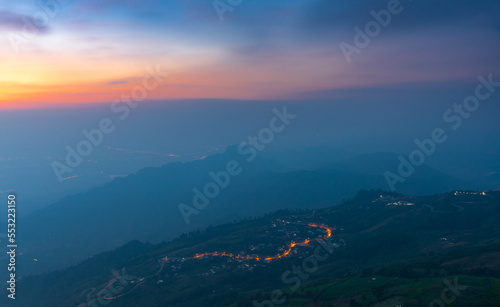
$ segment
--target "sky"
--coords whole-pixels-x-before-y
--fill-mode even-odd
[[[159,86],[147,92],[147,99],[158,100],[210,98],[241,100],[257,100],[334,98],[350,90],[363,89],[434,88],[442,84],[474,84],[478,75],[500,72],[500,18],[500,3],[496,0],[467,1],[463,0],[401,0],[398,5],[400,12],[391,16],[391,21],[347,62],[340,45],[346,43],[354,46],[355,27],[362,29],[375,18],[369,12],[387,10],[390,1],[279,0],[268,1],[248,0],[221,2],[194,0],[175,1],[95,0],[1,1],[0,8],[0,109],[33,108],[73,105],[77,103],[108,103],[130,93],[134,87],[141,86],[150,69],[159,70],[166,76]]]

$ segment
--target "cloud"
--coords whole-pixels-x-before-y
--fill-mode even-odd
[[[370,10],[379,11],[387,8],[389,3],[394,1],[399,3],[404,9],[404,14],[398,22],[398,28],[405,28],[448,23],[460,23],[462,20],[480,15],[489,19],[497,20],[497,17],[500,12],[500,7],[497,0],[479,0],[475,1],[461,0],[442,0],[438,1],[426,0],[421,1],[401,0],[375,0],[371,1],[361,0],[343,1],[318,0],[310,2],[303,10],[303,18],[301,26],[307,29],[313,29],[317,30],[339,28],[347,27],[352,28],[360,23],[364,23],[371,19]]]
[[[38,20],[34,20],[32,16],[17,13],[5,10],[0,10],[0,30],[2,29],[10,31],[23,31],[26,26],[29,25],[34,26],[38,29],[39,33],[45,33],[49,32],[49,27],[45,24]]]
[[[115,85],[122,84],[126,84],[129,82],[125,80],[115,80],[117,81],[112,81],[107,83],[107,85]]]

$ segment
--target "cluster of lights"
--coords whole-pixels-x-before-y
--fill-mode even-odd
[[[397,206],[412,206],[415,204],[413,203],[408,203],[403,201],[400,201],[396,202],[388,203],[387,206],[392,206],[390,205]]]
[[[455,191],[454,193],[455,197],[457,195],[486,195],[486,193],[484,192],[477,192],[461,191]]]

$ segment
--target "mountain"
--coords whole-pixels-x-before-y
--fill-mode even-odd
[[[262,216],[185,234],[167,243],[152,244],[132,241],[117,249],[97,255],[77,265],[58,271],[42,275],[23,278],[19,285],[17,306],[144,306],[422,306],[453,300],[453,306],[496,306],[500,300],[500,239],[500,191],[473,192],[464,191],[417,197],[377,190],[361,191],[353,198],[339,205],[313,210],[308,209],[282,210]]]
[[[257,157],[248,163],[249,155],[239,153],[237,147],[230,147],[225,153],[186,163],[171,163],[159,168],[147,168],[124,178],[118,178],[110,183],[83,193],[68,197],[48,207],[23,218],[19,234],[23,239],[23,254],[19,259],[24,274],[32,274],[61,268],[74,264],[100,252],[118,247],[131,240],[149,241],[155,243],[171,239],[180,234],[281,209],[307,208],[311,209],[334,205],[355,195],[358,190],[374,188],[388,189],[382,172],[396,168],[398,161],[396,155],[386,154],[369,155],[346,160],[315,170],[290,170],[275,157]],[[424,165],[417,169],[414,175],[401,185],[403,191],[419,194],[443,192],[459,186],[460,181]],[[239,173],[226,179],[221,172],[227,173],[228,164],[232,161],[238,164]],[[204,193],[217,194],[213,198],[200,196]],[[183,210],[183,215],[179,207],[180,203]],[[203,189],[208,186],[208,193]]]
[[[470,181],[462,179],[456,177],[440,171],[424,163],[423,165],[414,167],[415,171],[408,177],[404,178],[404,182],[399,182],[394,186],[398,192],[414,195],[432,194],[436,194],[455,189],[469,189],[473,186]],[[333,164],[332,167],[339,170],[372,175],[380,177],[388,171],[394,174],[399,175],[398,171],[401,163],[399,157],[408,160],[407,156],[399,155],[392,153],[376,153],[372,154],[364,154],[355,156],[347,159],[339,163]],[[386,190],[388,186],[384,177],[385,186]]]

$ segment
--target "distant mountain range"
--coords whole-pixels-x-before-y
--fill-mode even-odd
[[[184,233],[277,210],[299,208],[312,209],[335,205],[353,196],[361,189],[389,189],[382,173],[387,170],[397,170],[399,161],[396,154],[384,153],[348,157],[342,153],[333,153],[331,159],[324,154],[314,157],[305,152],[298,154],[262,154],[249,163],[234,145],[225,152],[187,163],[171,163],[159,168],[147,168],[123,178],[117,178],[111,182],[83,193],[67,197],[54,204],[23,218],[18,233],[23,242],[20,268],[25,275],[59,269],[79,262],[95,254],[118,247],[131,240],[149,241],[154,243],[169,240]],[[424,165],[417,168],[414,174],[397,187],[399,192],[417,195],[440,193],[454,189],[475,187],[475,185],[442,173],[428,166]],[[201,192],[205,185],[215,180],[208,173],[225,170],[229,161],[237,161],[242,170],[238,175],[232,176],[228,185],[200,211],[190,215],[188,225],[179,209],[181,203],[193,208],[194,187]],[[309,170],[297,170],[302,165]]]

